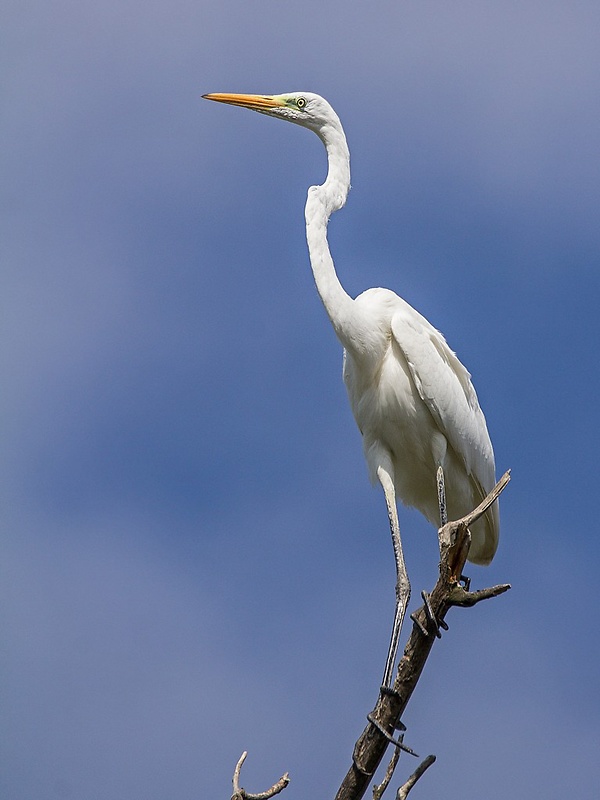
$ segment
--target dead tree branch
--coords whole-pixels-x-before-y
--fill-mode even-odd
[[[440,635],[439,628],[446,627],[444,619],[451,606],[471,606],[485,599],[496,596],[508,590],[511,585],[505,584],[473,592],[461,584],[461,577],[470,546],[469,526],[479,518],[496,500],[511,479],[507,471],[486,498],[474,511],[457,521],[449,522],[438,531],[440,550],[439,578],[431,594],[423,593],[425,603],[412,617],[414,624],[399,665],[393,689],[381,691],[375,708],[369,716],[369,723],[356,743],[353,754],[353,762],[334,800],[361,800],[389,745],[394,731],[403,728],[400,720],[420,677],[435,640]],[[433,761],[428,757],[399,791],[397,798],[402,800]]]
[[[398,790],[396,796],[396,800],[405,800],[411,790],[419,779],[430,766],[434,763],[436,759],[435,755],[429,755],[419,766],[409,778]]]
[[[417,755],[403,743],[403,733],[395,740],[394,731],[404,729],[401,718],[420,677],[435,640],[440,636],[440,628],[446,629],[445,616],[452,606],[470,607],[483,600],[499,595],[511,588],[508,583],[471,592],[468,585],[463,582],[462,574],[469,550],[471,537],[468,529],[497,499],[510,480],[510,472],[506,472],[494,488],[475,510],[460,520],[446,523],[438,532],[440,552],[439,577],[431,594],[423,593],[424,605],[411,616],[414,625],[399,663],[393,689],[382,688],[375,708],[367,717],[369,723],[357,741],[353,752],[352,763],[334,800],[361,800],[389,745],[394,745],[394,751],[382,783],[373,789],[373,800],[380,800],[394,774],[401,750]],[[232,800],[269,800],[285,788],[291,779],[287,773],[268,790],[257,794],[251,794],[239,786],[241,768],[247,755],[244,751],[234,770]],[[435,762],[435,756],[429,755],[397,791],[396,800],[405,800],[413,787],[424,773]]]
[[[245,788],[240,788],[239,783],[241,768],[247,756],[247,751],[244,751],[239,759],[235,768],[232,781],[233,785],[233,794],[230,800],[268,800],[283,790],[290,782],[289,774],[285,773],[276,783],[265,792],[255,794],[246,792]]]
[[[382,783],[373,787],[373,800],[380,800],[387,788],[393,776],[394,772],[399,760],[401,750],[399,748],[395,747],[384,777]],[[403,734],[398,739],[403,740]]]
[[[405,800],[411,790],[419,779],[430,766],[436,761],[436,755],[428,755],[403,785],[398,790],[396,796],[396,800]],[[373,787],[373,800],[381,800],[381,798],[388,787],[399,760],[401,749],[396,746],[389,763],[382,783]],[[402,742],[403,734],[399,738]]]

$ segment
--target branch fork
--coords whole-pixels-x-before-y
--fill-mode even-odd
[[[231,800],[268,800],[283,790],[290,782],[289,774],[285,773],[277,782],[264,792],[254,794],[248,792],[239,786],[241,768],[247,756],[247,751],[244,751],[239,759],[235,768],[232,781],[233,785],[233,792]]]

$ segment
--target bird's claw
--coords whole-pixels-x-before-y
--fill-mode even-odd
[[[416,757],[419,757],[412,749],[403,744],[402,739],[394,739],[392,735],[388,733],[378,721],[374,717],[372,713],[367,715],[367,719],[387,740],[390,743],[395,747]],[[402,725],[401,730],[406,730],[405,726]],[[398,724],[394,727],[398,728]]]
[[[402,699],[400,693],[391,687],[383,685],[380,688],[380,694],[383,696],[393,697],[395,699],[399,701]],[[402,732],[406,732],[406,726],[399,719],[394,728]],[[369,721],[371,721],[368,716]]]
[[[432,608],[429,595],[424,589],[421,593],[424,604],[423,608],[427,617],[433,627],[436,638],[441,638],[441,633],[440,628],[444,630],[448,630],[448,624],[442,619],[438,620],[435,615]],[[423,625],[415,612],[410,617],[424,636],[430,636],[430,631]]]
[[[425,637],[429,636],[429,633],[427,629],[420,620],[415,611],[415,613],[410,614],[410,618],[417,627],[418,627],[420,631]]]

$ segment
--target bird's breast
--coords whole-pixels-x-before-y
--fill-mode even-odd
[[[373,480],[378,466],[369,456],[373,443],[379,443],[389,451],[396,465],[400,463],[412,464],[416,471],[433,468],[434,461],[430,446],[437,429],[429,411],[420,397],[403,354],[390,338],[387,346],[378,358],[358,358],[347,352],[345,358],[344,377],[350,403],[355,419],[362,434],[371,476]]]

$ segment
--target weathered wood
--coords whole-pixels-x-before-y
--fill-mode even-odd
[[[269,800],[284,789],[290,782],[289,774],[285,773],[276,783],[264,792],[258,793],[249,793],[242,787],[240,787],[239,783],[241,768],[247,756],[247,751],[244,751],[241,756],[235,768],[232,781],[233,785],[233,792],[231,800]]]

